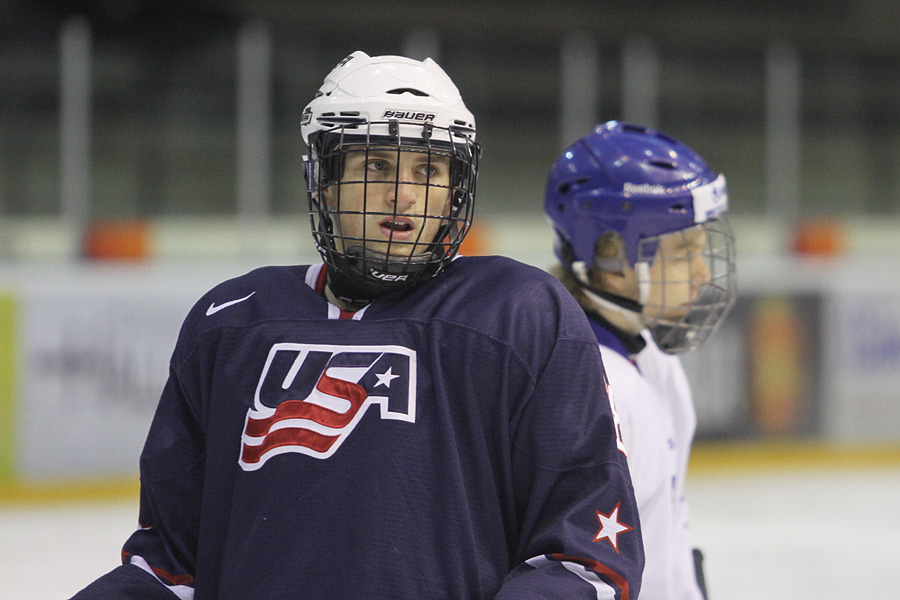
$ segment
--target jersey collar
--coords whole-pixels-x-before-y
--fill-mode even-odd
[[[309,267],[305,279],[306,284],[314,290],[318,294],[325,298],[325,288],[327,281],[327,265],[320,263]],[[365,312],[369,305],[356,311],[347,311],[328,302],[328,319],[345,319],[360,320]]]
[[[589,323],[599,344],[612,349],[629,360],[643,350],[646,346],[646,342],[641,335],[629,335],[621,331],[596,311],[585,309],[585,313],[588,317]]]

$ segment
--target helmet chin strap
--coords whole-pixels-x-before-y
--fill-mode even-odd
[[[638,333],[646,328],[642,314],[643,304],[649,294],[649,264],[645,262],[639,262],[635,264],[639,285],[639,301],[607,292],[592,286],[588,276],[588,270],[583,261],[573,261],[572,266],[572,271],[585,296],[598,307],[604,308],[620,315],[624,320],[631,333]]]
[[[332,268],[328,270],[328,279],[329,287],[335,296],[351,305],[363,306],[380,297],[393,292],[412,288],[419,279],[427,280],[429,272],[437,267],[432,254],[425,254],[399,257],[366,248],[362,245],[350,246],[346,251],[346,256],[336,259]]]

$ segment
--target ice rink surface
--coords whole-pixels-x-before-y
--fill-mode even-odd
[[[819,600],[900,598],[900,587],[896,570],[900,560],[900,468],[862,469],[850,471],[833,471],[761,473],[731,477],[695,477],[689,480],[688,499],[691,510],[693,539],[706,555],[705,568],[710,600]]]
[[[702,474],[690,476],[688,492],[695,544],[703,549],[710,600],[843,600],[849,598],[900,598],[900,579],[896,576],[900,558],[900,465],[893,467],[879,467]],[[67,599],[97,576],[117,566],[122,542],[136,526],[136,502],[114,502],[0,506],[0,579],[3,583],[2,598],[21,600]]]

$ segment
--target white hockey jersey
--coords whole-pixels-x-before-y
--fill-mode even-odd
[[[677,357],[663,353],[655,344],[648,332],[644,332],[645,347],[634,355],[630,354],[621,341],[602,325],[591,319],[591,325],[597,335],[611,390],[620,421],[641,520],[646,559],[641,596],[641,600],[702,600],[703,596],[697,583],[689,534],[689,520],[684,487],[690,448],[696,428],[696,417],[688,381],[680,361]]]

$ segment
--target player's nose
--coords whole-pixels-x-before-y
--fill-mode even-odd
[[[712,273],[706,259],[700,254],[695,254],[691,263],[691,272],[690,270],[691,281],[694,287],[698,288],[708,283],[711,277]]]
[[[417,203],[420,193],[421,186],[414,183],[408,183],[403,181],[399,181],[389,188],[386,200],[390,204],[395,204],[398,211],[402,212],[408,210]]]

